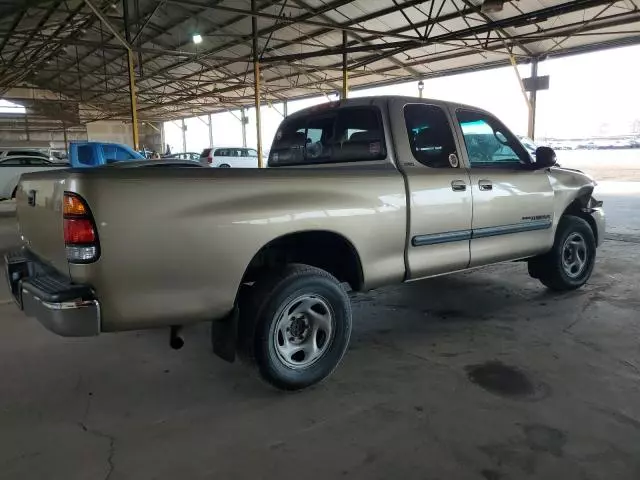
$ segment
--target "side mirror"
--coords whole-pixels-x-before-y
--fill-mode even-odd
[[[551,147],[541,146],[536,149],[535,156],[535,163],[533,163],[534,168],[539,169],[548,168],[553,166],[557,164],[557,161],[555,152]]]

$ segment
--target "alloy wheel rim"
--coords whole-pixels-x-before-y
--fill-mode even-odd
[[[565,241],[562,250],[562,265],[565,272],[570,278],[577,278],[585,271],[588,261],[588,249],[586,241],[580,233],[574,232],[569,235]]]

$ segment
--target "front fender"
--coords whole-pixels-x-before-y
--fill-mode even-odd
[[[549,176],[554,195],[554,231],[562,215],[569,213],[585,218],[593,228],[598,246],[603,243],[605,227],[604,212],[601,206],[601,202],[596,202],[593,198],[593,193],[597,183],[592,177],[578,170],[555,167],[550,169]]]

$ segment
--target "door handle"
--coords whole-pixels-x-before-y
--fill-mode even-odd
[[[479,190],[484,191],[491,191],[493,186],[491,180],[482,179],[478,181]]]
[[[462,180],[455,180],[451,182],[451,186],[453,191],[466,191],[466,187],[467,187],[466,183]]]

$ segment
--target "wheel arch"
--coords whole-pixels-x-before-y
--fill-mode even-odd
[[[330,273],[340,281],[348,283],[353,290],[360,290],[364,284],[364,277],[362,265],[359,253],[351,241],[341,234],[327,230],[310,230],[284,234],[270,241],[261,247],[248,264],[243,275],[241,284],[248,283],[255,280],[262,270],[292,263],[298,263],[310,265],[324,270]]]
[[[592,231],[597,245],[599,242],[597,225],[594,219],[585,209],[588,208],[594,187],[592,186],[585,186],[579,190],[578,194],[568,206],[566,207],[561,216],[572,215],[583,219],[588,223]]]

